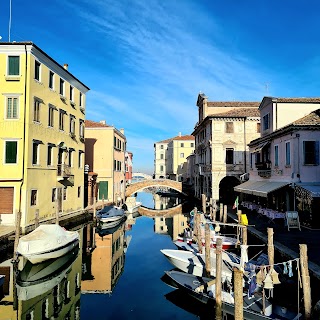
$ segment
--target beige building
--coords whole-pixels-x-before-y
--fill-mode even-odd
[[[94,171],[97,175],[97,180],[98,190],[97,199],[116,203],[121,201],[123,202],[125,198],[125,188],[126,184],[125,177],[125,165],[126,139],[123,129],[118,130],[113,126],[107,125],[105,121],[97,122],[86,120],[85,123],[85,162],[89,167],[89,171]]]
[[[0,196],[0,223],[14,225],[17,212],[21,212],[21,225],[24,231],[29,227],[34,226],[35,218],[39,217],[40,222],[44,222],[54,218],[57,211],[62,215],[79,212],[83,209],[84,143],[85,95],[89,89],[68,70],[68,64],[62,66],[32,42],[18,42],[10,43],[0,42]]]
[[[167,177],[172,180],[179,181],[185,181],[187,177],[187,157],[194,152],[195,144],[194,140],[194,136],[190,135],[183,135],[179,134],[179,135],[171,139],[167,146],[166,169]]]
[[[154,178],[157,179],[166,178],[167,174],[166,163],[167,152],[167,148],[168,144],[172,139],[167,139],[155,143],[154,146]]]
[[[199,109],[199,119],[192,134],[194,135],[196,144],[195,153],[196,157],[195,164],[196,168],[195,187],[195,196],[199,198],[204,194],[210,199],[220,201],[226,204],[234,202],[233,187],[239,184],[240,180],[248,179],[249,165],[249,149],[247,145],[250,141],[260,136],[260,115],[258,109],[260,102],[208,102],[208,98],[203,94],[198,95],[197,105]]]

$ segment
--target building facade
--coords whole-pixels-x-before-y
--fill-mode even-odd
[[[179,132],[179,135],[171,139],[167,146],[166,161],[166,168],[167,178],[177,181],[186,181],[187,175],[187,157],[194,152],[195,145],[194,140],[194,136],[190,135],[181,135]]]
[[[172,139],[167,139],[155,143],[154,146],[154,178],[157,179],[166,178],[167,176],[166,162],[167,154],[167,148],[168,144],[171,140]]]
[[[35,220],[45,221],[54,218],[57,211],[62,215],[83,210],[84,148],[84,129],[86,94],[90,89],[68,71],[68,65],[60,65],[32,42],[23,42],[7,43],[1,42],[0,47],[0,151],[0,218],[2,224],[14,224],[17,211],[21,213],[21,225],[23,229],[34,224]]]
[[[85,125],[85,133],[86,137],[85,142],[86,151],[85,158],[85,162],[89,165],[90,171],[94,171],[97,175],[96,179],[98,192],[97,199],[115,203],[124,202],[125,196],[125,189],[126,185],[125,176],[125,167],[126,139],[123,129],[118,130],[113,126],[107,125],[105,121],[97,122],[86,120]]]
[[[258,203],[264,207],[283,213],[287,211],[298,211],[303,223],[311,225],[320,225],[320,220],[316,212],[320,202],[319,144],[320,136],[320,110],[320,100],[316,98],[263,98],[259,109],[262,118],[261,137],[250,142],[250,163],[249,168],[250,180],[234,188],[240,194],[242,199]]]
[[[126,152],[125,155],[125,169],[126,175],[125,173],[126,183],[128,184],[132,183],[133,169],[133,153],[131,152]]]
[[[234,201],[233,193],[233,187],[237,185],[241,179],[246,177],[249,167],[249,153],[248,142],[260,136],[260,115],[258,110],[259,102],[208,102],[208,98],[203,94],[199,94],[197,102],[199,117],[198,121],[192,134],[195,138],[195,164],[196,168],[195,185],[195,196],[200,199],[202,194],[205,194],[208,200],[210,199],[228,204]]]

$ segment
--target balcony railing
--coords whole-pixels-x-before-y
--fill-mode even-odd
[[[64,178],[68,178],[72,175],[70,166],[69,166],[65,164],[58,164],[57,167],[57,176],[60,177]]]
[[[271,162],[269,161],[267,162],[259,162],[255,163],[255,165],[258,170],[270,170],[271,168]]]
[[[270,169],[266,170],[258,170],[258,174],[260,177],[269,178],[272,176],[278,175],[282,175],[283,174],[282,170],[277,169],[273,170]]]

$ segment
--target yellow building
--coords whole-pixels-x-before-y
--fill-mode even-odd
[[[119,130],[112,126],[107,125],[105,121],[97,122],[86,120],[85,123],[85,147],[86,151],[85,158],[85,163],[89,165],[89,171],[93,171],[97,174],[98,194],[98,200],[104,200],[110,202],[124,202],[125,196],[125,188],[126,184],[125,177],[125,165],[126,139],[123,128]]]
[[[85,94],[90,89],[68,71],[68,65],[61,66],[53,59],[32,42],[20,42],[8,43],[0,42],[0,216],[2,224],[15,224],[15,212],[21,212],[22,217],[21,222],[23,229],[33,224],[37,215],[41,221],[53,218],[58,210],[62,215],[83,209],[84,122],[85,114]]]
[[[179,135],[171,139],[167,146],[166,161],[166,171],[168,178],[173,180],[180,181],[185,181],[187,177],[187,157],[194,152],[195,146],[195,140],[194,136],[190,135],[183,135],[179,134]]]

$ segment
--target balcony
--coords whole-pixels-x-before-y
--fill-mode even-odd
[[[69,179],[72,175],[71,169],[68,165],[64,164],[58,164],[57,167],[57,177],[58,181],[64,180],[65,179]]]

